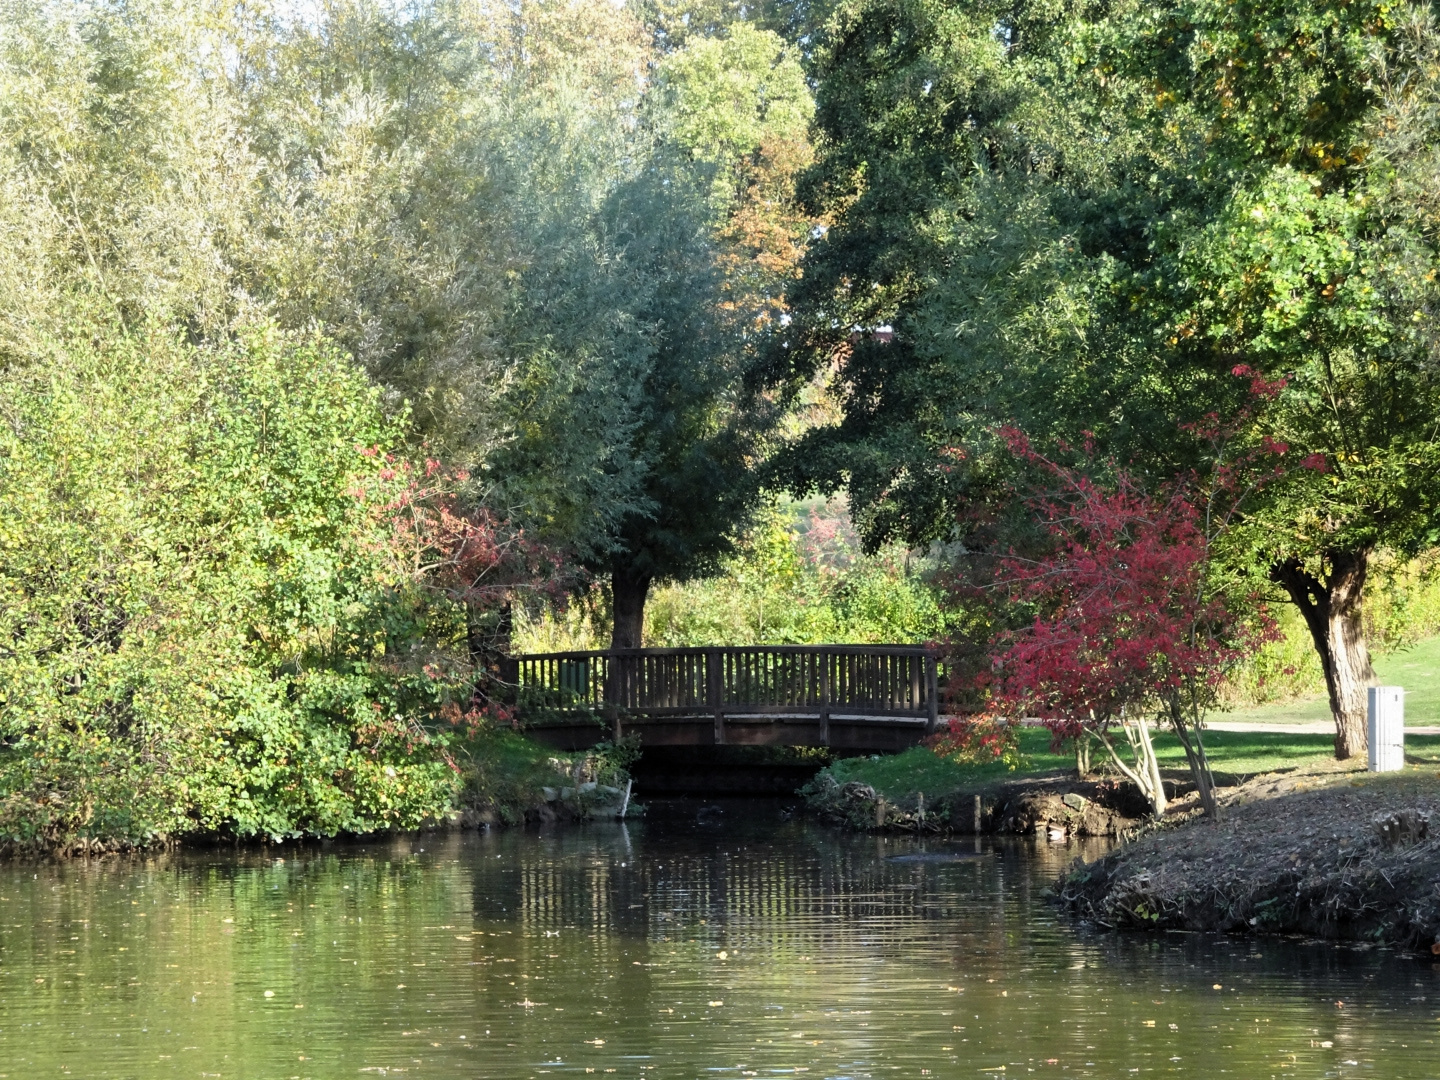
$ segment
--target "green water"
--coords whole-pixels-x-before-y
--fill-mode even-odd
[[[897,855],[974,849],[962,844],[855,836],[780,818],[774,806],[711,812],[659,807],[647,823],[414,839],[271,856],[210,851],[144,861],[0,866],[0,1077],[531,1077],[591,1074],[641,1079],[802,1075],[807,1078],[1186,1075],[1190,1077],[1440,1077],[1440,973],[1387,951],[1188,935],[1118,937],[1084,932],[1058,920],[1039,893],[1078,849],[1042,843],[1010,842],[971,862],[891,861]]]

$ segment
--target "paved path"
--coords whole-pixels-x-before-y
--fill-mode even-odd
[[[1332,734],[1335,729],[1331,721],[1311,722],[1281,722],[1271,723],[1236,721],[1206,721],[1205,730],[1235,732],[1288,734]],[[1407,726],[1404,731],[1408,735],[1425,736],[1440,735],[1440,726]]]

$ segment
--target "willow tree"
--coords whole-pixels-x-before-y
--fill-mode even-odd
[[[526,275],[525,294],[543,302],[528,321],[548,341],[584,338],[596,359],[592,376],[605,386],[604,407],[626,434],[586,465],[603,476],[629,478],[637,497],[627,504],[590,510],[610,531],[580,554],[589,567],[609,580],[614,614],[613,646],[639,647],[648,590],[656,580],[681,580],[717,569],[760,496],[756,464],[781,414],[755,388],[761,345],[781,326],[785,288],[793,274],[805,226],[791,210],[790,179],[805,159],[810,96],[798,64],[776,35],[737,23],[724,38],[696,38],[658,63],[640,108],[629,175],[617,180],[572,234],[576,241]],[[596,415],[538,385],[527,436],[508,451],[510,461],[539,460],[566,450],[569,430]]]

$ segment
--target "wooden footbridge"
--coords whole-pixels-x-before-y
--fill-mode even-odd
[[[560,749],[580,749],[625,733],[639,733],[644,746],[755,745],[771,744],[825,746],[854,751],[892,751],[907,748],[935,730],[938,720],[937,657],[925,647],[824,645],[620,650],[523,655],[512,658],[510,676],[516,686],[518,715],[531,735]]]

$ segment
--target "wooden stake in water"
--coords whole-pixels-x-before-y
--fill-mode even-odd
[[[628,810],[628,804],[630,800],[633,782],[633,778],[627,778],[626,787],[623,794],[621,806],[617,817],[622,820],[626,817]]]
[[[973,815],[974,833],[979,837],[982,827],[982,797],[978,794],[974,796],[974,806]]]

